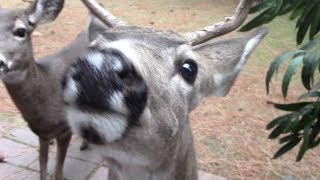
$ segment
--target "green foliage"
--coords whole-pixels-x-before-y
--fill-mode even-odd
[[[309,33],[309,41],[295,50],[284,52],[273,60],[268,70],[266,78],[266,90],[268,95],[272,78],[278,71],[279,67],[285,63],[287,66],[282,79],[282,95],[286,99],[291,80],[297,69],[301,68],[301,82],[307,93],[302,94],[295,103],[279,104],[273,103],[275,108],[288,113],[276,118],[265,127],[269,130],[272,130],[269,136],[270,139],[274,139],[279,138],[279,143],[284,145],[275,153],[273,158],[277,158],[289,151],[300,143],[300,149],[296,158],[297,162],[302,159],[307,150],[311,149],[319,145],[320,141],[320,82],[315,79],[319,78],[320,66],[320,36],[318,36],[320,29],[320,0],[264,0],[263,2],[251,8],[250,13],[262,12],[254,18],[240,29],[240,31],[247,31],[260,26],[269,22],[278,16],[289,14],[289,19],[296,21],[297,34],[295,39],[299,46],[304,40],[308,31]]]
[[[319,86],[320,82],[314,83],[314,79],[320,73],[320,54],[318,51],[320,43],[320,38],[316,37],[314,40],[307,43],[300,48],[296,50],[285,52],[277,57],[271,64],[267,73],[266,84],[267,93],[269,93],[269,88],[273,74],[277,72],[280,65],[286,61],[290,61],[282,80],[282,92],[284,99],[287,96],[289,84],[291,82],[291,78],[301,62],[303,64],[301,72],[301,81],[307,92],[299,97],[299,101],[307,99],[309,101],[286,104],[274,104],[274,107],[283,111],[289,111],[290,113],[279,117],[270,122],[267,126],[268,130],[273,129],[268,138],[273,139],[278,138],[281,134],[285,135],[284,137],[279,139],[279,143],[284,145],[278,150],[274,156],[276,159],[293,148],[302,140],[302,145],[300,146],[300,150],[295,160],[300,161],[307,150],[316,147],[320,142],[320,138],[318,138],[320,130],[320,95]]]
[[[260,26],[264,24],[268,23],[278,16],[290,13],[290,20],[296,20],[297,36],[296,35],[297,44],[300,45],[303,41],[309,29],[309,39],[312,40],[316,35],[319,31],[320,27],[320,0],[264,0],[263,2],[251,8],[250,13],[254,13],[262,11],[262,12],[248,23],[241,28],[240,31],[248,31],[252,29]]]

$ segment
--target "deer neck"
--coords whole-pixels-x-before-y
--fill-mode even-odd
[[[53,78],[48,74],[48,70],[42,65],[37,64],[34,60],[28,66],[22,73],[26,73],[24,78],[25,79],[17,83],[12,83],[4,81],[4,83],[13,101],[21,113],[24,118],[28,123],[32,130],[34,126],[36,126],[43,119],[47,116],[48,111],[47,107],[53,107],[56,103],[52,101],[55,97],[58,92],[54,92],[60,88],[53,88],[56,84]],[[21,74],[16,74],[17,76],[21,76]],[[52,106],[47,106],[50,104]],[[57,113],[57,117],[59,116]]]
[[[110,168],[109,175],[109,179],[122,180],[128,179],[137,180],[162,179],[177,179],[194,180],[198,179],[197,171],[197,167],[195,153],[193,143],[193,139],[189,123],[186,123],[183,128],[183,129],[172,142],[172,144],[167,144],[168,150],[161,151],[161,150],[152,149],[156,152],[147,152],[141,156],[147,157],[152,154],[151,160],[147,160],[147,163],[138,164],[143,162],[143,158],[135,157],[134,153],[129,152],[125,152],[121,153],[121,150],[114,149],[113,151],[110,151],[111,157],[107,159]],[[129,159],[125,163],[121,162],[121,158],[125,158]],[[119,153],[120,158],[111,156]],[[162,156],[163,152],[164,153],[170,156]],[[102,151],[106,152],[109,150],[101,149]],[[140,162],[138,163],[131,163],[129,162]],[[123,148],[126,149],[131,149],[129,148]],[[117,151],[117,153],[113,152]]]

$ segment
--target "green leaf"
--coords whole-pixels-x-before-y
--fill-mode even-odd
[[[275,154],[273,157],[273,159],[277,159],[278,158],[284,154],[289,151],[299,143],[301,139],[301,137],[297,138],[296,138],[290,141],[279,149]]]
[[[270,134],[268,138],[270,139],[274,139],[276,138],[286,130],[289,126],[291,122],[291,120],[289,119],[285,120],[283,120]]]
[[[313,148],[319,145],[320,143],[320,138],[319,138],[315,141],[311,143],[313,144],[310,144],[310,148]]]
[[[274,17],[273,15],[272,17],[273,7],[271,7],[269,8],[254,18],[249,22],[245,25],[241,27],[240,32],[243,32],[252,30],[252,29],[260,26],[266,23],[271,21]]]
[[[260,3],[250,8],[250,9],[249,13],[252,14],[250,13],[255,13],[264,9],[269,8],[273,6],[274,6],[274,4],[276,0],[265,0]]]
[[[298,103],[282,104],[280,104],[274,103],[274,107],[280,110],[287,111],[296,111],[300,110],[306,106],[310,104],[312,104],[312,102],[298,102]]]
[[[300,100],[307,98],[312,98],[317,97],[315,98],[320,98],[320,92],[308,92],[304,94],[299,97],[299,101]]]
[[[300,148],[299,152],[297,156],[296,161],[301,161],[302,158],[305,153],[309,147],[310,136],[310,132],[309,131],[311,127],[311,123],[307,124],[304,128],[303,141],[303,143]]]
[[[299,118],[291,124],[290,129],[293,133],[298,133],[302,130],[304,129],[307,124],[312,123],[315,118],[313,115],[314,113],[315,107],[317,107],[319,106],[319,102],[315,103],[311,103],[311,104],[304,107],[294,113],[296,118],[297,117]]]
[[[298,29],[296,40],[297,40],[297,44],[301,44],[305,36],[305,35],[309,28],[313,20],[313,15],[312,11],[317,7],[316,4],[320,2],[318,1],[308,1],[307,5],[306,5],[302,14],[297,22],[296,26]],[[314,12],[317,13],[319,12]]]
[[[300,133],[300,131],[302,131],[306,124],[310,122],[311,120],[310,116],[309,115],[305,115],[300,118],[302,119],[297,120],[292,123],[293,125],[291,127],[291,132],[296,133]]]
[[[281,15],[287,14],[288,13],[294,9],[295,7],[295,3],[296,5],[299,0],[284,0],[284,2],[279,13],[278,12],[278,16]]]
[[[292,20],[299,16],[301,14],[302,14],[303,11],[306,3],[306,1],[302,0],[300,0],[295,6],[293,12],[291,13],[290,20]]]
[[[264,11],[249,22],[240,29],[241,32],[248,31],[256,27],[258,27],[271,21],[277,16],[277,14],[280,10],[281,6],[283,2],[283,0],[278,0],[273,4],[274,5],[268,8],[268,9]]]
[[[297,58],[296,56],[288,67],[283,78],[282,85],[282,93],[284,98],[286,98],[288,90],[289,85],[292,77],[295,72],[298,65],[303,61],[304,57],[305,56],[297,56]]]
[[[311,143],[310,147],[312,148],[318,145],[320,141],[319,139],[315,141],[315,140],[318,136],[318,135],[320,132],[320,122],[319,118],[320,112],[320,105],[318,104],[316,104],[314,112],[313,117],[316,121],[311,131],[310,140],[310,145]]]
[[[309,36],[309,40],[312,40],[314,37],[319,31],[318,31],[320,24],[320,12],[319,14],[320,8],[320,4],[318,3],[314,9],[315,10],[311,13],[313,14],[312,21],[310,28]]]
[[[266,78],[266,86],[267,94],[269,94],[269,85],[271,81],[271,79],[274,74],[282,63],[290,57],[297,52],[305,52],[301,50],[296,50],[298,51],[293,51],[285,52],[275,58],[271,64],[268,70]]]
[[[315,53],[311,53],[307,55],[305,59],[304,64],[302,68],[301,77],[302,83],[307,90],[311,90],[311,87],[313,83],[313,80],[314,72],[319,63],[317,59],[316,60],[316,55]]]
[[[305,36],[311,23],[311,19],[309,18],[308,18],[304,21],[300,23],[302,24],[298,26],[298,30],[297,34],[296,39],[297,44],[300,45],[302,43]]]
[[[294,133],[296,134],[291,134],[283,137],[279,139],[279,143],[282,144],[286,142],[291,141],[291,140],[296,138],[299,137],[299,134]]]
[[[270,122],[266,127],[267,131],[268,130],[279,124],[280,124],[286,121],[290,121],[291,117],[292,119],[292,114],[288,114],[278,117]]]
[[[316,47],[317,43],[320,43],[320,38],[316,38],[318,39],[315,39],[311,41],[310,41],[298,49],[308,51],[313,48]]]

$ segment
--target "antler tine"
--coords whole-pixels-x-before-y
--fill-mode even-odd
[[[36,0],[22,0],[23,2],[32,3]]]
[[[226,34],[236,29],[237,28],[244,22],[248,15],[250,9],[252,5],[255,0],[241,0],[241,1],[238,6],[235,13],[232,17],[227,17],[224,22],[220,22],[210,26],[204,28],[194,32],[184,33],[184,34],[189,41],[192,46],[194,46],[200,44],[216,37],[218,37]]]
[[[127,23],[119,19],[110,13],[110,12],[105,9],[98,3],[94,0],[82,0],[84,4],[88,7],[89,10],[103,22],[108,26],[112,28],[115,27],[123,26],[127,26]]]

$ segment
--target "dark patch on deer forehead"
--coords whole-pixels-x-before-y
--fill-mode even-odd
[[[91,107],[83,109],[90,109],[90,111],[96,110],[100,112],[101,111],[106,111],[110,110],[109,101],[113,93],[118,92],[123,92],[123,86],[114,72],[112,72],[109,65],[101,65],[101,68],[99,69],[89,62],[88,57],[80,57],[77,63],[71,66],[74,72],[71,76],[76,83],[78,88],[78,96],[76,100],[77,104],[84,107]],[[119,60],[117,56],[109,57],[103,55],[105,54],[101,54],[104,58],[108,59],[109,58],[113,58],[113,60]],[[108,63],[106,61],[102,63]]]

